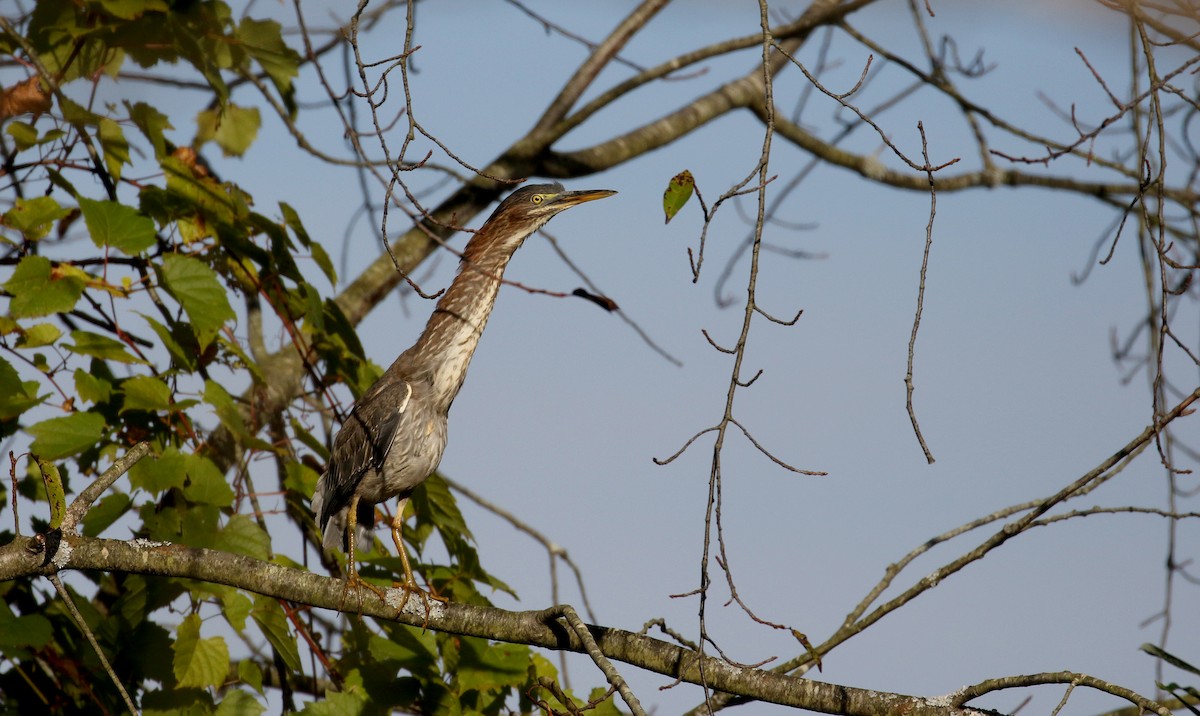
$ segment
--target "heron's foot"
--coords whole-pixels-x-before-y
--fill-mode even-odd
[[[435,593],[431,590],[426,590],[417,585],[415,581],[398,582],[393,582],[393,589],[403,590],[403,595],[400,599],[397,609],[398,613],[403,613],[409,599],[414,593],[420,596],[425,617],[422,628],[427,628],[431,613],[430,600],[442,603],[448,603],[448,599]],[[389,604],[396,606],[394,600],[389,600]]]
[[[353,588],[358,598],[358,603],[360,614],[362,606],[361,589],[364,587],[375,594],[382,601],[387,602],[387,598],[384,590],[360,578],[356,571],[345,578],[341,599],[339,605],[339,610],[344,609],[347,596],[352,588]]]

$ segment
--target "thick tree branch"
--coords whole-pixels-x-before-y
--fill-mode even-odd
[[[56,568],[99,571],[174,577],[227,585],[255,593],[335,611],[345,603],[345,612],[387,619],[444,632],[582,653],[586,648],[577,634],[557,618],[557,610],[516,612],[453,603],[433,605],[429,618],[409,610],[397,616],[397,610],[364,589],[361,601],[343,598],[344,581],[235,554],[144,540],[120,541],[63,535],[60,541],[40,536],[15,540],[0,548],[0,582],[55,573]],[[588,630],[603,656],[698,685],[702,668],[709,687],[747,698],[827,713],[866,716],[884,714],[947,716],[990,713],[985,711],[953,707],[946,701],[837,685],[736,666],[650,637],[618,629],[589,625]],[[45,546],[57,542],[56,554],[44,554]]]
[[[1142,190],[1137,182],[1098,182],[1081,180],[1067,176],[1056,176],[993,167],[953,174],[941,171],[935,178],[937,192],[950,192],[976,188],[1015,187],[1027,186],[1062,190],[1106,200],[1137,195]],[[774,117],[775,132],[828,164],[851,170],[872,181],[897,188],[925,192],[929,192],[929,181],[924,173],[902,171],[890,168],[873,156],[855,154],[823,141],[797,124],[788,121],[776,113]],[[1199,198],[1191,189],[1168,190],[1165,195],[1185,207],[1194,205]],[[767,114],[762,106],[750,105],[750,109],[765,122]]]
[[[630,39],[639,31],[660,11],[665,7],[669,0],[645,0],[617,26],[580,66],[543,114],[534,130],[535,134],[544,135],[563,118],[595,80],[599,73]]]
[[[612,139],[583,150],[549,155],[543,165],[545,175],[557,177],[572,176],[584,171],[596,172],[613,167],[673,142],[735,108],[762,106],[765,92],[762,65],[757,65],[744,76],[720,86],[671,113]],[[796,21],[781,27],[775,36],[789,53],[796,51],[816,28],[839,20],[873,0],[857,0],[843,4],[838,0],[815,0]],[[711,48],[705,48],[686,60],[681,58],[648,71],[613,88],[564,121],[563,131],[583,121],[601,108],[648,80],[660,77],[701,57]],[[756,46],[761,43],[761,34],[753,34],[727,44],[713,46],[713,51],[724,52]],[[768,71],[773,77],[788,64],[787,56],[775,52],[768,61]]]

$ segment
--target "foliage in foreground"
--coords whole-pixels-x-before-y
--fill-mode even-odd
[[[153,451],[87,513],[81,531],[218,549],[293,566],[294,561],[276,551],[258,494],[277,493],[289,519],[313,536],[307,508],[332,415],[295,405],[283,415],[264,416],[254,409],[278,375],[261,335],[277,324],[308,367],[307,391],[338,405],[330,387],[344,382],[356,396],[378,375],[331,292],[337,278],[330,259],[292,206],[258,207],[236,182],[215,178],[197,152],[207,146],[237,157],[250,148],[260,127],[259,109],[234,103],[230,85],[264,81],[261,91],[295,115],[293,84],[302,61],[274,21],[235,17],[225,2],[135,2],[39,3],[30,15],[6,20],[0,52],[23,61],[36,78],[10,87],[3,102],[3,149],[14,198],[0,220],[8,311],[0,319],[0,435],[16,446],[0,496],[5,506],[48,500],[42,468],[56,465],[67,494],[77,493],[134,443],[149,442]],[[556,684],[557,669],[525,647],[445,635],[397,624],[338,623],[271,599],[218,585],[126,574],[81,574],[64,586],[136,703],[148,713],[258,713],[265,683],[281,686],[289,704],[294,689],[340,691],[310,711],[359,711],[370,692],[374,710],[496,713],[518,693],[527,710],[531,696],[557,702],[539,683]],[[6,711],[121,712],[122,696],[49,581],[0,582],[0,703]],[[416,495],[406,537],[421,550],[436,536],[448,558],[421,570],[437,591],[462,604],[487,603],[479,588],[507,588],[480,567],[468,530],[445,483],[434,478]],[[210,104],[193,119],[166,115],[145,101],[95,100],[89,89],[126,70],[156,71],[205,86]],[[389,585],[400,565],[380,548],[363,574]],[[16,523],[40,533],[49,527],[43,515],[24,512]],[[325,635],[344,629],[344,645],[329,644]],[[214,430],[233,440],[213,441]]]

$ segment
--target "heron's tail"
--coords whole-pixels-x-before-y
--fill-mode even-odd
[[[318,482],[311,501],[312,510],[322,534],[322,544],[325,549],[347,551],[346,534],[348,506],[344,506],[331,514],[327,514],[325,502],[329,497],[324,474]],[[356,529],[356,548],[361,551],[365,551],[371,547],[373,542],[374,512],[373,506],[360,504]]]

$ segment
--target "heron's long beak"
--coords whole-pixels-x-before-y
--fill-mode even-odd
[[[566,191],[554,197],[553,204],[561,206],[565,208],[586,202],[604,198],[618,193],[613,190],[579,190],[577,191]]]

